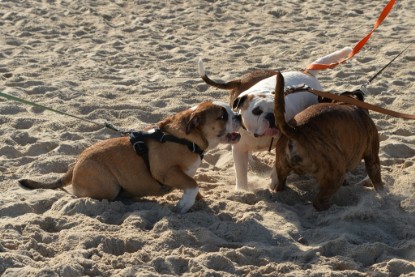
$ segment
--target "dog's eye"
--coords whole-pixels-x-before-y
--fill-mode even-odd
[[[220,116],[219,115],[218,120],[222,120],[227,121],[228,119],[228,114],[229,113],[225,112]]]
[[[256,107],[256,108],[252,110],[252,113],[257,116],[261,115],[263,112],[259,107]]]

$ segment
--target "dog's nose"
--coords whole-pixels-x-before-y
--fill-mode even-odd
[[[275,121],[275,117],[273,113],[268,113],[265,117],[266,121],[267,119],[269,123],[269,127],[271,128],[275,128],[277,127]]]
[[[254,133],[254,137],[259,137],[261,135],[257,135],[259,134]]]

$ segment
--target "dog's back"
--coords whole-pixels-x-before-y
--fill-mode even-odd
[[[352,170],[359,164],[362,158],[372,155],[373,152],[378,152],[379,148],[379,142],[378,133],[375,125],[367,111],[352,105],[348,105],[340,103],[322,103],[311,106],[297,115],[289,122],[296,130],[296,136],[291,138],[296,140],[301,145],[307,144],[306,153],[301,153],[301,156],[307,155],[310,161],[309,170],[311,174],[321,169],[313,168],[315,164],[325,164],[328,168],[321,168],[322,171],[333,170],[341,165],[345,172]]]

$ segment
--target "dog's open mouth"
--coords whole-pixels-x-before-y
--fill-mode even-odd
[[[233,133],[229,133],[226,135],[227,143],[234,144],[238,142],[239,142],[239,141],[241,137],[240,133],[236,132],[231,132]]]

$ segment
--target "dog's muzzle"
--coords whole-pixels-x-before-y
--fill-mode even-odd
[[[239,132],[237,132],[242,125],[242,118],[240,114],[235,114],[232,118],[232,127],[234,131],[230,133],[227,134],[227,142],[233,144],[239,142],[241,136]]]
[[[235,115],[234,118],[236,121],[242,124],[242,115],[238,113],[238,114]]]
[[[268,113],[265,117],[265,118],[269,123],[269,128],[277,128],[275,121],[275,117],[273,113]]]
[[[279,132],[278,128],[275,121],[275,117],[273,113],[269,113],[264,116],[265,120],[267,120],[269,124],[269,128],[262,134],[260,134],[254,133],[254,137],[270,136],[274,136],[278,134]]]

